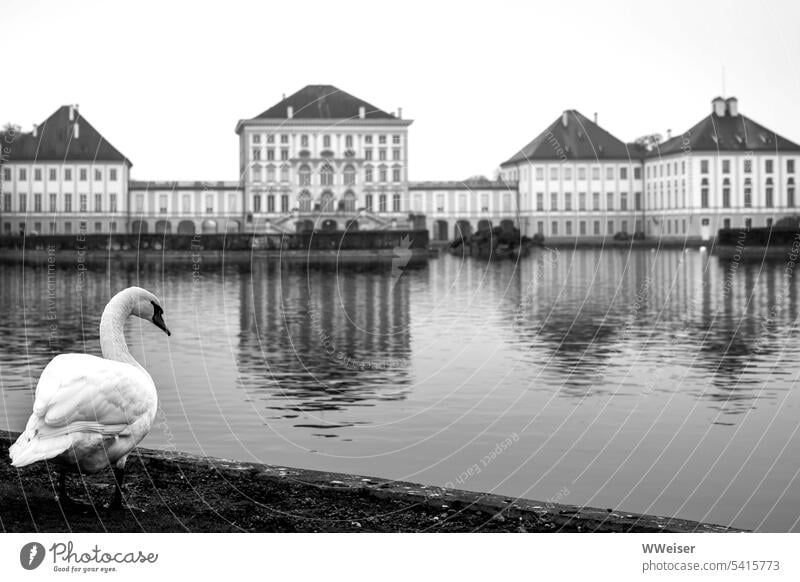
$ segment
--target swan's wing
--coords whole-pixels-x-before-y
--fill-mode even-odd
[[[82,430],[110,435],[119,434],[151,407],[154,393],[146,384],[151,380],[138,369],[131,365],[86,355],[69,354],[56,357],[44,370],[37,387],[32,420],[38,416],[38,426],[49,436]]]

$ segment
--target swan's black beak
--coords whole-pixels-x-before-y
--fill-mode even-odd
[[[163,330],[168,336],[171,336],[171,333],[165,324],[161,312],[156,312],[153,316],[152,320],[155,325],[159,328]]]

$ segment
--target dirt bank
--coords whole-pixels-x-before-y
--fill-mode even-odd
[[[72,476],[68,482],[69,495],[83,505],[64,509],[54,500],[57,472],[43,463],[17,470],[9,465],[7,448],[17,435],[0,431],[0,528],[6,532],[226,532],[230,531],[285,532],[698,532],[734,531],[720,526],[609,510],[552,504],[373,478],[231,461],[143,449],[129,458],[125,490],[128,503],[135,508],[111,513],[101,507],[111,498],[113,477],[110,471],[84,478]]]

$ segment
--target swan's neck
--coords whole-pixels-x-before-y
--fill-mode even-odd
[[[129,352],[124,335],[124,324],[133,311],[133,302],[126,301],[124,297],[114,297],[107,305],[102,316],[100,326],[100,341],[103,358],[130,364],[142,368]]]

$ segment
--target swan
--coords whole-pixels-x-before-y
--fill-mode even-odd
[[[113,465],[116,487],[108,509],[122,509],[122,484],[128,454],[150,431],[157,409],[157,392],[151,376],[131,355],[125,342],[124,325],[128,317],[133,315],[150,321],[167,334],[172,335],[163,321],[163,308],[155,295],[140,287],[129,287],[116,294],[108,303],[103,312],[99,328],[102,358],[86,354],[61,354],[52,359],[43,371],[36,388],[33,411],[22,434],[8,450],[13,467],[22,467],[42,460],[51,460],[61,467],[59,482],[59,501],[70,502],[66,494],[66,472],[94,473]]]

